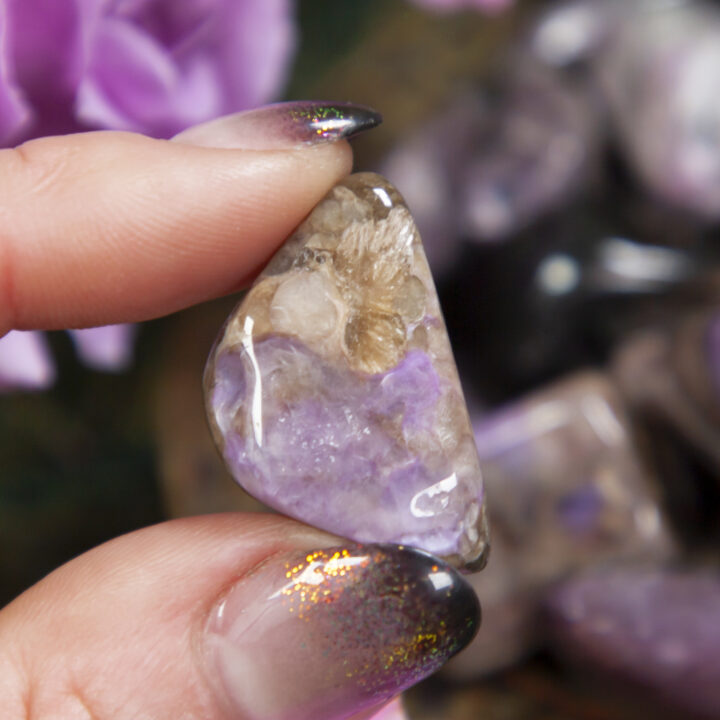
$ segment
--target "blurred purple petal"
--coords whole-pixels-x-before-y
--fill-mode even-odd
[[[26,129],[26,134],[34,135],[69,131],[77,126],[72,117],[72,101],[83,67],[83,50],[81,41],[82,19],[77,0],[6,0],[4,4],[7,10],[8,30],[8,52],[11,56],[17,83],[33,111],[32,116],[35,123]]]
[[[95,34],[87,73],[78,90],[78,117],[89,124],[145,132],[161,136],[171,135],[188,126],[221,112],[221,92],[215,72],[208,59],[202,55],[190,58],[182,68],[176,63],[171,50],[163,46],[145,30],[121,19],[110,17],[101,19]]]
[[[68,97],[73,93],[82,70],[81,15],[78,3],[73,0],[6,0],[11,47],[18,79],[26,93],[34,99],[50,96],[55,99]]]
[[[0,339],[0,392],[18,389],[27,390],[42,390],[51,386],[55,378],[55,370],[44,335],[36,331],[12,331]]]
[[[159,137],[169,137],[189,126],[216,116],[261,104],[276,95],[285,81],[295,42],[290,0],[188,0],[181,2],[166,0],[126,0],[117,3],[95,20],[88,46],[87,70],[78,90],[77,115],[83,122],[96,126],[141,131]]]
[[[0,4],[0,144],[16,135],[30,119],[30,110],[15,80],[13,64],[10,49],[10,30],[8,24],[6,5]]]
[[[217,38],[220,71],[223,77],[226,102],[223,112],[232,112],[264,103],[276,96],[287,80],[291,61],[296,48],[296,35],[292,0],[247,0],[243,2],[224,2],[221,10],[214,19]]]
[[[98,128],[134,130],[159,137],[169,137],[191,125],[225,113],[246,109],[276,98],[284,85],[296,44],[292,0],[5,0],[0,11],[0,144],[5,145],[34,136]]]
[[[110,372],[122,372],[129,367],[133,359],[133,350],[136,326],[131,324],[121,324],[101,327],[69,331],[74,342],[79,356],[83,363],[95,370]]]
[[[142,27],[160,43],[168,47],[173,47],[177,53],[185,47],[191,48],[197,43],[199,35],[205,33],[213,13],[223,6],[225,0],[184,0],[172,2],[165,0],[116,0],[111,15]]]

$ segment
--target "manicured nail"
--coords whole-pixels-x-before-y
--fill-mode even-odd
[[[226,116],[189,128],[172,139],[178,142],[206,147],[257,150],[277,150],[308,146],[350,138],[363,131],[374,128],[382,122],[382,116],[369,107],[348,103],[303,101],[276,104],[241,113]]]
[[[467,582],[447,564],[424,552],[399,545],[348,545],[270,561],[230,590],[211,616],[207,629],[207,655],[210,676],[215,679],[232,715],[261,720],[337,720],[375,708],[430,674],[471,641],[479,625],[480,610],[477,598]]]

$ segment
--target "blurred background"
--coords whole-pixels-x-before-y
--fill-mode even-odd
[[[677,0],[577,0],[571,3],[510,0],[137,0],[89,3],[0,0],[0,144],[8,146],[38,135],[117,127],[165,138],[203,119],[281,99],[349,100],[374,106],[386,117],[382,128],[355,140],[356,169],[381,171],[403,192],[424,238],[470,407],[488,492],[493,548],[487,569],[471,578],[484,606],[484,626],[472,646],[405,698],[408,716],[420,720],[626,719],[645,713],[658,718],[720,718],[720,23],[720,3]],[[212,341],[237,298],[226,298],[144,325],[55,333],[11,333],[0,341],[0,605],[66,560],[118,534],[171,517],[236,509],[262,511],[225,473],[206,427],[200,379]]]

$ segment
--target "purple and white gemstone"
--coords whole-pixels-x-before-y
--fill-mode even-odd
[[[420,547],[463,567],[480,568],[486,560],[487,540],[482,483],[474,438],[439,304],[421,241],[407,207],[395,188],[378,175],[364,173],[349,177],[330,192],[279,251],[229,319],[210,358],[204,379],[210,425],[231,473],[246,490],[271,507],[303,521],[360,542],[389,542]]]
[[[546,625],[557,653],[575,662],[580,661],[584,669],[600,669],[614,677],[651,692],[654,697],[684,712],[682,716],[717,718],[720,714],[720,570],[716,567],[701,567],[689,570],[629,567],[603,570],[583,574],[560,585],[547,600],[550,622]]]

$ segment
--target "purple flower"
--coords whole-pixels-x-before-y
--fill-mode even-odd
[[[253,107],[277,96],[285,81],[295,46],[292,0],[0,0],[0,148],[37,136],[103,128],[135,131],[166,138],[193,124],[224,114]],[[54,381],[54,366],[42,333],[12,332],[0,339],[0,389],[44,389]],[[94,369],[119,372],[132,362],[133,327],[119,325],[70,332],[81,360]]]
[[[443,12],[456,11],[464,9],[469,9],[480,10],[486,12],[499,12],[509,7],[513,4],[513,0],[413,0],[416,4],[429,9]]]
[[[44,334],[38,331],[11,331],[0,339],[0,393],[16,390],[46,390],[54,382],[56,374],[55,367]],[[126,370],[132,362],[133,356],[132,350],[136,326],[128,324],[122,324],[95,328],[69,331],[79,357],[85,365],[95,370],[106,372],[120,372]]]
[[[108,326],[69,331],[79,357],[85,365],[95,370],[110,372],[119,372],[128,368],[133,358],[132,351],[134,338],[136,333],[136,326],[131,324],[121,324]]]
[[[223,114],[255,106],[275,97],[286,79],[295,44],[292,0],[0,0],[0,146],[35,136],[98,128],[138,131],[158,137],[169,137],[192,124]]]

